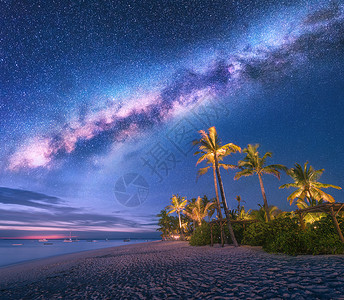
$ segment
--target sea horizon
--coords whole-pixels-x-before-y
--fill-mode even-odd
[[[126,237],[111,238],[103,238],[95,237],[85,238],[75,239],[73,236],[73,241],[90,240],[121,240],[126,239]],[[0,238],[0,240],[37,240],[44,239],[44,236],[41,238]],[[133,238],[132,238],[129,236],[127,237],[128,239],[133,240],[145,240],[147,239],[158,240],[162,238],[147,237]],[[69,239],[69,237],[65,237],[67,238],[45,238],[45,239],[50,240],[62,240]]]
[[[48,239],[47,242],[40,242],[36,239],[0,239],[0,268],[11,266],[31,261],[43,259],[62,255],[75,253],[119,246],[142,243],[160,240],[157,238],[151,238],[147,239],[143,238],[131,238],[125,239],[121,238],[103,239],[89,239],[72,240],[72,242],[64,242],[64,239]]]

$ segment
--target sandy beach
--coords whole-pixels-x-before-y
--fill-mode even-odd
[[[269,298],[282,299],[344,299],[344,256],[305,256],[291,257],[264,253],[261,249],[253,247],[244,247],[236,248],[229,246],[224,248],[216,247],[190,247],[187,242],[165,242],[157,241],[147,243],[109,248],[72,254],[25,263],[0,269],[0,299],[167,299],[265,299]]]

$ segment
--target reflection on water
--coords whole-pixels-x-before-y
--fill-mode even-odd
[[[94,240],[90,241],[84,240],[75,241],[67,243],[62,240],[51,240],[43,242],[39,242],[38,240],[0,240],[0,267],[18,263],[21,262],[35,259],[44,258],[52,256],[77,252],[104,248],[145,242],[153,240],[133,239],[129,242],[125,242],[122,240]]]

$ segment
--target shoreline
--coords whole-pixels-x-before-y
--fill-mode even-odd
[[[202,298],[211,299],[217,296],[222,299],[273,298],[289,298],[295,296],[299,299],[313,298],[330,299],[343,299],[344,291],[344,256],[302,256],[294,257],[266,253],[259,247],[244,246],[237,248],[232,246],[218,247],[192,247],[186,241],[157,241],[113,247],[68,254],[7,267],[0,270],[0,298],[5,299],[38,298],[49,299],[66,298],[70,299],[109,298],[145,299],[158,298]]]
[[[108,247],[96,249],[86,250],[82,250],[77,252],[61,254],[51,256],[47,257],[34,259],[20,262],[13,264],[0,267],[0,290],[4,281],[3,282],[2,278],[6,277],[6,282],[16,280],[18,280],[17,276],[21,277],[24,272],[42,267],[46,269],[51,266],[56,266],[61,267],[66,264],[77,262],[79,260],[84,259],[91,258],[97,255],[104,255],[105,252],[111,252],[117,248],[134,246],[140,244],[144,244],[160,242],[161,240],[146,242],[124,245]],[[55,273],[55,270],[51,271]]]
[[[129,244],[114,246],[110,246],[96,249],[92,249],[82,250],[74,252],[57,254],[49,256],[44,257],[25,260],[5,265],[0,266],[0,273],[3,268],[13,267],[19,265],[25,264],[27,263],[39,261],[66,255],[66,256],[72,254],[76,254],[84,252],[101,250],[106,249],[132,245],[139,244],[139,243],[131,243],[133,244]],[[162,241],[157,239],[158,240],[150,241],[145,241],[139,242],[142,243],[147,243],[151,242]],[[1,279],[0,282],[1,284]]]

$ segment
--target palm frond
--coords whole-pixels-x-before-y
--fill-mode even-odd
[[[280,171],[279,171],[274,168],[270,166],[267,166],[261,169],[261,173],[273,175],[279,179],[280,179]]]
[[[208,167],[200,168],[197,172],[197,179],[201,176],[207,173],[210,167],[209,165]]]
[[[303,199],[305,195],[304,196],[305,192],[300,189],[299,189],[295,191],[290,195],[288,196],[287,200],[291,201],[290,202],[290,206],[293,203],[294,199],[298,198],[302,198]]]
[[[232,169],[236,169],[239,167],[236,165],[229,164],[219,163],[219,167],[221,167],[225,169],[226,170]]]
[[[315,186],[317,188],[334,188],[339,190],[343,188],[340,187],[335,185],[329,184],[325,184],[317,182],[312,184],[314,185],[312,186]]]
[[[266,167],[270,167],[280,171],[285,171],[285,173],[288,169],[287,167],[281,164],[272,164]]]
[[[227,154],[238,152],[241,153],[241,147],[232,143],[228,143],[224,145],[221,148],[225,149]]]
[[[236,173],[236,175],[234,177],[235,181],[236,180],[242,177],[252,176],[254,174],[253,170],[245,169],[243,170],[242,170]]]
[[[296,188],[300,187],[295,183],[286,183],[288,184],[284,184],[279,187],[279,189],[288,188],[292,187]]]
[[[272,155],[272,152],[266,152],[261,159],[261,165],[263,166],[264,165],[267,158],[270,157],[271,159]]]
[[[317,197],[318,199],[316,200],[321,200],[322,198],[325,202],[334,203],[335,201],[335,199],[330,195],[319,189],[315,189],[317,193]]]
[[[244,160],[240,160],[239,162],[238,160],[238,166],[244,168],[252,168],[252,169],[254,168],[251,162],[249,161]]]

